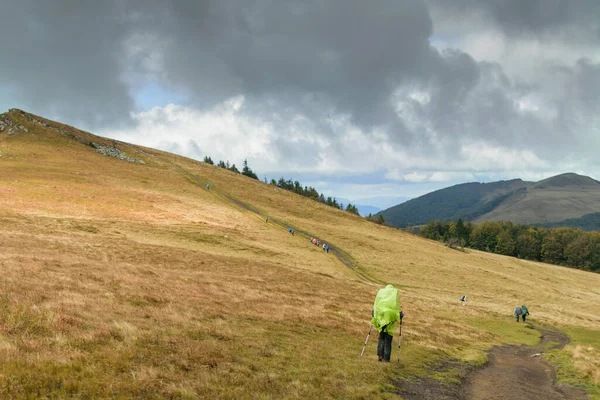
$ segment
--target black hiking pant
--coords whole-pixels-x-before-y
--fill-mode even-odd
[[[526,314],[523,314],[522,317],[522,321],[525,322],[526,320]]]
[[[377,354],[380,361],[382,360],[386,362],[390,361],[392,346],[392,341],[393,337],[382,330],[379,334],[379,338],[377,348]]]

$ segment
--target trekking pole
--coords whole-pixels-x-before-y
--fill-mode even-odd
[[[402,323],[403,319],[401,317],[400,322],[400,329],[398,345],[398,352],[397,361],[399,364],[400,360],[400,350],[402,335]]]
[[[370,336],[370,333],[372,329],[373,325],[371,324],[364,345],[360,355],[362,357],[366,348],[367,343]]]

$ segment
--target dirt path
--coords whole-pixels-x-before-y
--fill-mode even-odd
[[[463,366],[462,372],[464,376],[461,385],[443,385],[432,379],[423,379],[410,382],[398,382],[399,393],[404,399],[491,400],[500,399],[521,400],[572,400],[587,399],[585,392],[581,389],[562,384],[556,384],[556,373],[554,367],[541,357],[547,344],[551,343],[552,349],[561,349],[569,343],[569,337],[549,327],[532,325],[536,329],[542,333],[542,340],[537,346],[496,346],[488,353],[488,362],[483,368],[476,370],[469,370]],[[455,368],[462,368],[455,362],[449,365]]]
[[[583,390],[566,385],[556,385],[556,370],[540,356],[547,344],[551,343],[553,348],[561,349],[569,343],[569,338],[562,333],[548,327],[535,326],[543,335],[541,342],[536,346],[509,346],[495,347],[489,355],[489,362],[484,368],[475,372],[466,382],[465,399],[509,399],[552,400],[587,399]]]
[[[353,271],[362,282],[377,284],[382,284],[383,282],[371,276],[358,265],[347,252],[328,241],[284,221],[269,216],[268,223],[276,224],[286,230],[291,227],[296,235],[302,235],[307,239],[311,237],[315,238],[321,242],[329,243],[330,247],[330,252],[337,258],[347,267]],[[266,221],[267,215],[263,214],[253,206],[213,187],[210,189],[211,193],[218,195],[225,200],[235,204],[241,208],[256,214]],[[191,180],[200,186],[204,187],[207,183],[191,172],[177,164],[170,163]],[[311,245],[309,242],[307,245]]]

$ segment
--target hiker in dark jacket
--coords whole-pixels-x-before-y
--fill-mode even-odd
[[[514,311],[513,314],[516,318],[516,321],[519,322],[520,318],[520,317],[522,314],[522,308],[517,306]]]
[[[521,313],[523,322],[527,321],[526,320],[526,318],[529,314],[528,309],[524,303],[521,307],[522,315]]]

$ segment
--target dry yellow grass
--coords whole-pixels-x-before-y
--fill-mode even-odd
[[[591,379],[596,385],[600,385],[600,351],[596,348],[592,346],[575,345],[577,346],[569,348],[569,350],[572,354],[575,361],[574,365]]]
[[[31,122],[15,111],[10,116],[31,131],[10,137],[0,132],[0,283],[2,288],[0,338],[0,397],[32,397],[256,398],[393,398],[393,377],[426,373],[425,363],[449,356],[481,362],[484,350],[497,343],[535,343],[537,335],[512,321],[513,307],[526,302],[534,319],[565,328],[599,329],[600,275],[471,251],[463,253],[399,231],[370,223],[360,218],[224,170],[157,151],[118,144],[127,155],[145,160],[144,166],[107,157],[61,133]],[[266,214],[312,233],[345,250],[359,266],[378,279],[400,285],[405,318],[402,365],[378,365],[372,356],[375,341],[372,336],[367,358],[358,358],[369,324],[371,305],[379,285],[366,283],[334,257],[311,245],[302,235],[290,236],[283,228],[233,203],[228,196],[238,198]],[[574,354],[574,359],[587,364],[581,369],[593,380],[598,366]],[[52,122],[53,126],[87,138],[84,133]],[[463,308],[457,299],[466,293],[470,303]],[[201,182],[210,182],[213,189],[205,190]]]

